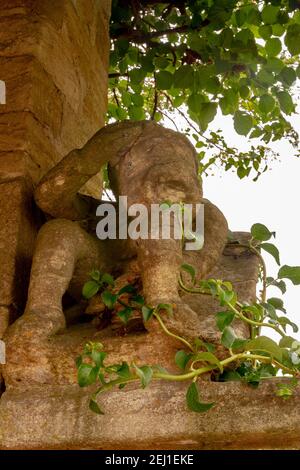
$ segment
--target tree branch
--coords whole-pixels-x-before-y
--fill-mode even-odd
[[[126,39],[131,40],[136,43],[146,43],[152,40],[163,36],[172,34],[177,33],[185,33],[194,30],[196,31],[209,24],[209,20],[205,20],[196,28],[194,28],[189,25],[185,25],[167,29],[162,31],[155,31],[147,33],[144,33],[138,30],[131,30],[124,32],[116,33],[111,35],[111,39]]]

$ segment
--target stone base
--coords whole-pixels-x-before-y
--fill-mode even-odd
[[[43,385],[21,390],[9,389],[2,395],[0,409],[0,449],[175,449],[300,449],[300,387],[296,391],[295,396],[287,400],[275,396],[276,384],[281,379],[272,379],[262,384],[257,390],[237,382],[223,383],[199,382],[203,401],[213,401],[217,404],[205,414],[197,414],[186,409],[185,394],[187,384],[180,384],[156,382],[146,389],[135,388],[111,391],[101,397],[101,404],[106,415],[96,415],[88,409],[89,393],[75,385],[59,386]]]

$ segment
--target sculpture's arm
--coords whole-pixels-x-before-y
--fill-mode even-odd
[[[38,206],[45,212],[55,217],[61,217],[73,220],[79,220],[84,218],[88,213],[90,207],[88,198],[82,197],[77,194],[81,187],[93,176],[98,173],[103,165],[111,160],[114,156],[127,153],[142,133],[145,123],[139,122],[124,121],[124,122],[106,126],[99,131],[80,149],[76,149],[72,151],[44,176],[38,185],[35,192],[35,199]]]

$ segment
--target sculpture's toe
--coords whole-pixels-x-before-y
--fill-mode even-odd
[[[8,328],[5,338],[7,342],[19,343],[28,341],[35,342],[46,339],[65,327],[65,321],[63,312],[58,308],[45,307],[37,310],[28,310]]]

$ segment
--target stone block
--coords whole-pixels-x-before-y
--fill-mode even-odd
[[[1,227],[0,236],[0,277],[1,281],[0,302],[0,306],[7,306],[14,305],[16,309],[21,309],[27,296],[26,286],[28,285],[28,277],[36,231],[36,227],[34,221],[34,214],[31,189],[25,179],[18,178],[14,180],[0,183],[0,201],[1,199],[0,212]]]
[[[198,382],[202,401],[207,402],[215,402],[215,406],[205,413],[195,413],[186,408],[185,396],[187,384],[181,383],[152,382],[145,390],[132,385],[122,390],[114,390],[102,395],[100,400],[105,415],[94,415],[88,408],[88,402],[91,391],[81,389],[75,385],[56,386],[48,384],[23,388],[8,388],[2,396],[0,404],[0,449],[111,449],[115,450],[128,449],[224,450],[237,449],[300,449],[300,389],[298,385],[293,397],[288,400],[275,396],[276,386],[283,379],[269,379],[255,389],[237,382],[218,383],[214,382]]]

